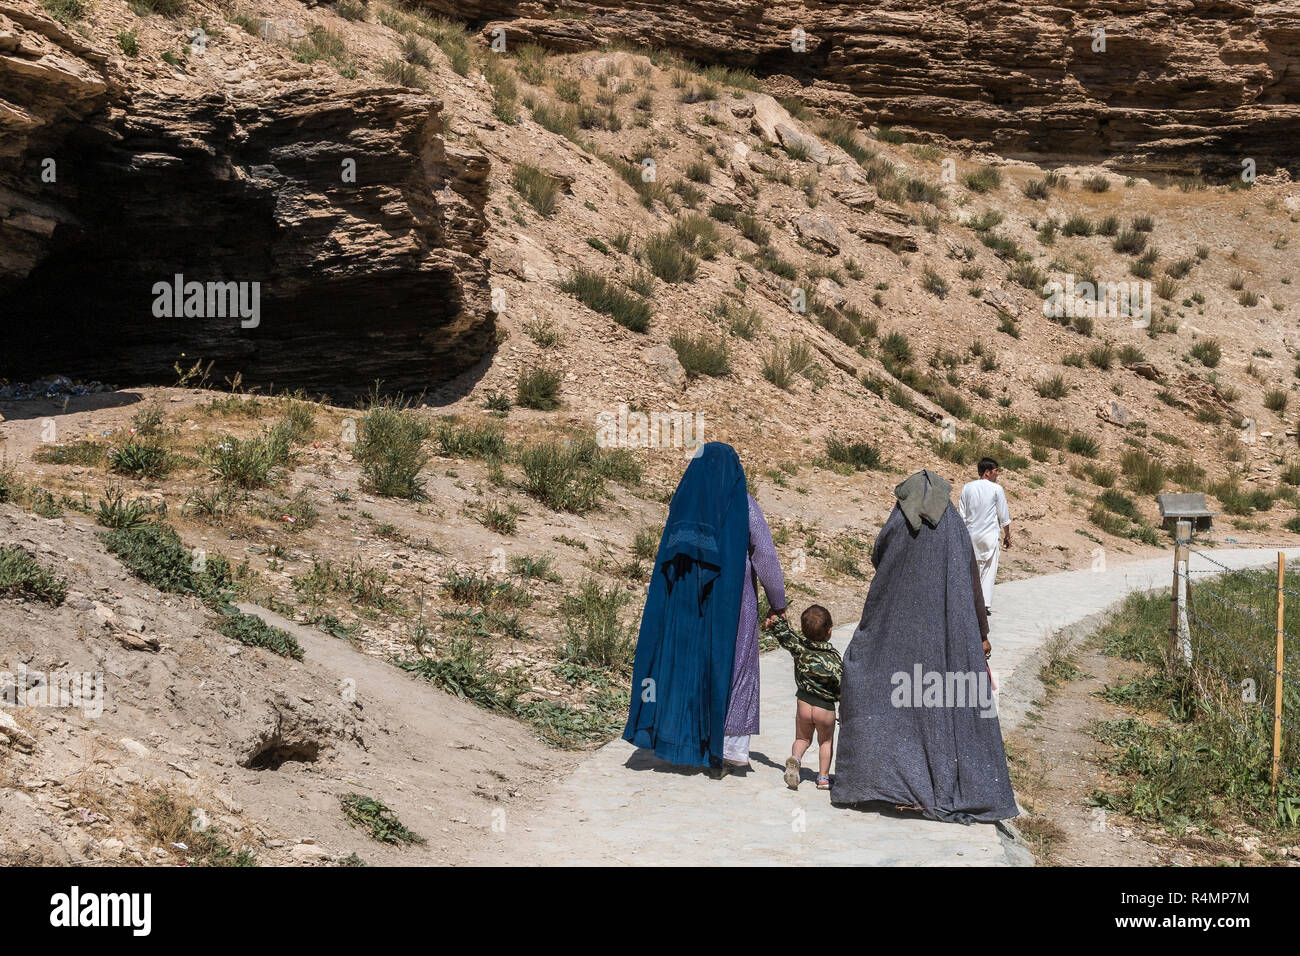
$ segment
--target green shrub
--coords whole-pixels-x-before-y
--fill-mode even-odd
[[[501,534],[512,535],[517,532],[518,509],[512,506],[503,507],[493,503],[481,514],[479,520],[487,528]]]
[[[603,493],[604,484],[602,475],[593,469],[573,445],[554,441],[547,441],[523,446],[520,452],[520,462],[524,475],[523,491],[555,510],[580,514],[595,509]]]
[[[171,457],[163,447],[152,442],[130,439],[121,446],[114,449],[109,455],[110,469],[115,472],[141,478],[161,478],[167,475],[171,466]]]
[[[1222,348],[1216,339],[1211,338],[1198,340],[1190,349],[1190,354],[1205,366],[1209,368],[1215,368],[1219,363],[1222,356]]]
[[[923,271],[921,283],[923,288],[942,299],[949,293],[950,287],[947,281],[932,269],[927,266]]]
[[[292,635],[281,629],[270,625],[255,616],[236,611],[228,614],[217,628],[223,636],[249,646],[262,647],[280,656],[300,661],[304,658],[303,649]]]
[[[193,594],[206,599],[217,596],[231,581],[229,561],[216,552],[206,554],[200,563],[197,555],[186,549],[176,532],[169,526],[157,523],[107,530],[98,534],[106,549],[117,555],[132,574],[161,591],[180,594]]]
[[[1050,194],[1050,190],[1046,181],[1041,179],[1034,179],[1025,184],[1023,188],[1024,195],[1028,198],[1034,200],[1045,200],[1049,198]]]
[[[712,169],[710,163],[698,157],[697,159],[688,164],[685,170],[685,175],[687,179],[698,183],[707,184],[711,182]]]
[[[560,189],[559,181],[535,166],[525,163],[514,163],[512,167],[511,182],[513,186],[525,200],[542,216],[549,217],[554,214]]]
[[[1128,479],[1135,491],[1144,494],[1155,494],[1161,491],[1167,478],[1165,467],[1160,461],[1141,449],[1132,449],[1121,455],[1120,466],[1121,470]]]
[[[755,217],[747,213],[739,213],[733,216],[734,224],[744,237],[759,246],[766,246],[770,241],[770,230]]]
[[[651,271],[661,280],[671,283],[688,282],[693,280],[697,272],[699,261],[697,257],[687,250],[670,232],[653,235],[644,244],[641,251],[646,260]]]
[[[1139,348],[1135,346],[1126,344],[1120,347],[1117,354],[1120,362],[1125,366],[1146,362],[1146,357],[1143,351]]]
[[[976,171],[966,174],[962,180],[963,184],[974,193],[987,193],[1001,186],[1002,180],[1000,171],[992,167],[984,167]]]
[[[152,14],[157,14],[171,18],[178,16],[185,8],[185,0],[131,0],[130,6],[136,14],[143,17]]]
[[[728,203],[715,203],[711,205],[709,212],[710,217],[718,221],[726,223],[734,223],[739,213],[739,208],[736,204]]]
[[[1118,476],[1115,470],[1106,468],[1101,466],[1091,465],[1085,467],[1085,472],[1093,483],[1104,488],[1109,488],[1113,486]]]
[[[591,309],[611,316],[616,322],[634,332],[644,332],[648,329],[652,313],[652,306],[644,298],[626,291],[606,279],[598,273],[579,266],[560,285],[561,290],[576,297]]]
[[[1066,435],[1060,427],[1043,419],[1027,420],[1020,428],[1021,435],[1032,444],[1036,444],[1055,449],[1064,447],[1066,440]]]
[[[632,551],[635,557],[641,560],[650,561],[656,557],[663,530],[652,527],[645,527],[637,531],[633,542]]]
[[[538,102],[532,109],[532,118],[541,126],[551,132],[572,140],[576,139],[578,128],[578,113],[575,107]]]
[[[1057,400],[1064,398],[1071,390],[1071,386],[1061,374],[1057,373],[1045,379],[1040,379],[1034,383],[1034,388],[1042,398]]]
[[[410,499],[424,499],[423,481],[417,476],[429,459],[426,444],[432,433],[431,424],[416,415],[404,400],[395,398],[381,399],[376,391],[369,403],[352,451],[353,457],[360,465],[364,485],[372,492],[383,496]]]
[[[728,346],[725,338],[721,336],[714,337],[704,332],[694,336],[684,332],[677,332],[670,337],[670,343],[688,376],[693,378],[703,374],[716,377],[725,375],[730,371]]]
[[[42,601],[54,606],[60,605],[66,597],[67,589],[66,582],[41,567],[31,555],[18,546],[0,546],[0,597],[15,597]]]
[[[1132,230],[1124,230],[1112,241],[1112,247],[1115,252],[1135,255],[1142,252],[1146,248],[1147,242],[1147,234]]]
[[[506,440],[503,428],[491,423],[470,423],[461,425],[450,419],[440,419],[435,426],[435,436],[442,454],[450,457],[498,460],[504,457],[506,450]]]
[[[1114,348],[1108,343],[1091,348],[1087,355],[1088,362],[1095,367],[1102,370],[1109,370],[1114,362],[1116,355]]]
[[[776,342],[764,357],[762,365],[762,373],[768,381],[780,388],[788,390],[796,376],[807,372],[813,363],[811,350],[804,341],[792,341],[785,347]]]
[[[1255,487],[1243,488],[1236,477],[1232,477],[1210,486],[1207,490],[1218,499],[1225,513],[1231,515],[1246,516],[1258,511],[1266,511],[1271,509],[1275,498],[1268,490]]]
[[[550,349],[562,343],[563,336],[550,319],[543,318],[525,321],[523,325],[525,333],[542,349]]]
[[[545,367],[529,367],[521,371],[517,382],[516,403],[522,407],[544,411],[550,411],[560,407],[560,388],[562,377],[560,372]]]
[[[1100,444],[1095,438],[1075,431],[1067,438],[1066,449],[1070,452],[1088,458],[1096,458],[1100,451]]]
[[[747,340],[751,340],[762,326],[761,317],[756,310],[747,308],[742,304],[726,299],[722,299],[713,307],[713,312],[727,327],[730,332],[740,338]]]
[[[1025,288],[1035,292],[1041,290],[1047,281],[1047,276],[1043,271],[1029,262],[1019,262],[1012,266],[1008,273],[1008,278]]]
[[[914,357],[910,343],[905,334],[897,331],[891,331],[881,338],[879,343],[882,353],[894,362],[900,365],[905,365],[911,363]]]
[[[604,590],[596,580],[586,579],[577,594],[566,596],[561,606],[564,623],[565,645],[562,653],[567,662],[623,673],[630,672],[637,636],[635,628],[620,622],[620,611],[630,600],[630,594],[616,582]]]
[[[100,500],[96,517],[97,522],[105,527],[114,529],[133,528],[146,524],[151,516],[159,510],[149,502],[141,500],[125,501],[122,490],[110,488],[106,493],[106,498]],[[165,503],[161,509],[165,511]]]
[[[351,827],[360,827],[369,832],[372,839],[382,843],[399,846],[405,844],[423,844],[426,840],[403,825],[389,808],[376,799],[353,793],[340,798],[345,819]]]
[[[851,466],[856,470],[869,470],[877,468],[883,460],[879,446],[866,442],[847,442],[835,437],[826,440],[826,454],[832,461]]]
[[[247,440],[224,435],[209,442],[201,453],[213,474],[226,484],[245,489],[260,488],[272,482],[277,476],[277,469],[289,462],[290,451],[286,432],[269,431]]]
[[[1091,221],[1085,216],[1078,214],[1073,214],[1065,221],[1061,228],[1062,233],[1068,237],[1086,237],[1093,234],[1094,227]]]

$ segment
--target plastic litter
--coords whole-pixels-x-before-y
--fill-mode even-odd
[[[0,400],[24,401],[34,399],[84,395],[114,391],[113,387],[97,381],[87,382],[74,381],[63,375],[54,375],[46,378],[28,382],[11,382],[7,379],[0,379]]]

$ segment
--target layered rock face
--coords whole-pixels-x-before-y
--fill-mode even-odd
[[[169,381],[176,361],[214,360],[213,380],[241,373],[245,382],[353,397],[381,378],[386,389],[423,390],[439,385],[480,361],[495,340],[484,244],[488,159],[445,143],[440,134],[440,102],[399,88],[341,92],[311,86],[247,100],[201,90],[181,97],[138,89],[108,75],[102,57],[41,16],[0,8],[0,122],[0,292],[8,313],[0,369],[11,378],[58,372],[124,384]],[[54,182],[41,178],[53,160]]]
[[[963,147],[982,147],[1044,161],[1109,161],[1116,166],[1229,176],[1241,172],[1242,159],[1253,158],[1261,172],[1281,165],[1300,172],[1300,4],[1199,0],[1114,4],[1103,8],[1088,0],[997,2],[886,0],[865,3],[771,0],[693,0],[569,3],[498,0],[419,0],[423,5],[445,15],[478,20],[487,35],[503,27],[509,42],[533,41],[559,50],[583,50],[617,39],[661,47],[705,62],[747,67],[764,77],[771,93],[797,93],[812,105],[834,107],[864,120],[909,128]],[[582,18],[563,19],[565,10],[582,10]],[[795,51],[797,31],[803,31],[803,52]]]

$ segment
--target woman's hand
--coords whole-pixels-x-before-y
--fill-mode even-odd
[[[982,646],[985,658],[988,659],[991,657],[991,643],[986,639],[982,641]]]
[[[778,611],[771,611],[765,621],[764,626],[766,628],[770,628],[774,623],[777,617],[785,617],[785,608]]]

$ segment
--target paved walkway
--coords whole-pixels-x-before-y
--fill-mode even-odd
[[[539,816],[500,835],[501,849],[508,859],[523,850],[526,857],[557,864],[799,865],[1033,865],[1029,852],[1001,826],[944,824],[915,818],[831,807],[827,793],[814,789],[815,750],[805,756],[804,784],[795,792],[782,784],[783,763],[792,742],[795,686],[789,654],[778,649],[761,657],[761,733],[752,739],[752,771],[715,781],[703,772],[678,770],[618,739],[595,752],[559,785]],[[1004,734],[1019,724],[1031,699],[1039,693],[1040,654],[1049,636],[1070,628],[1080,635],[1098,625],[1107,611],[1131,591],[1168,587],[1172,578],[1172,555],[1094,571],[1062,572],[997,585],[990,636]],[[1213,551],[1215,560],[1233,569],[1273,563],[1277,551],[1232,549]],[[845,623],[835,629],[834,642],[843,651],[857,622]],[[1209,570],[1213,565],[1193,555],[1191,570]],[[1300,549],[1289,550],[1288,561],[1300,556]]]

